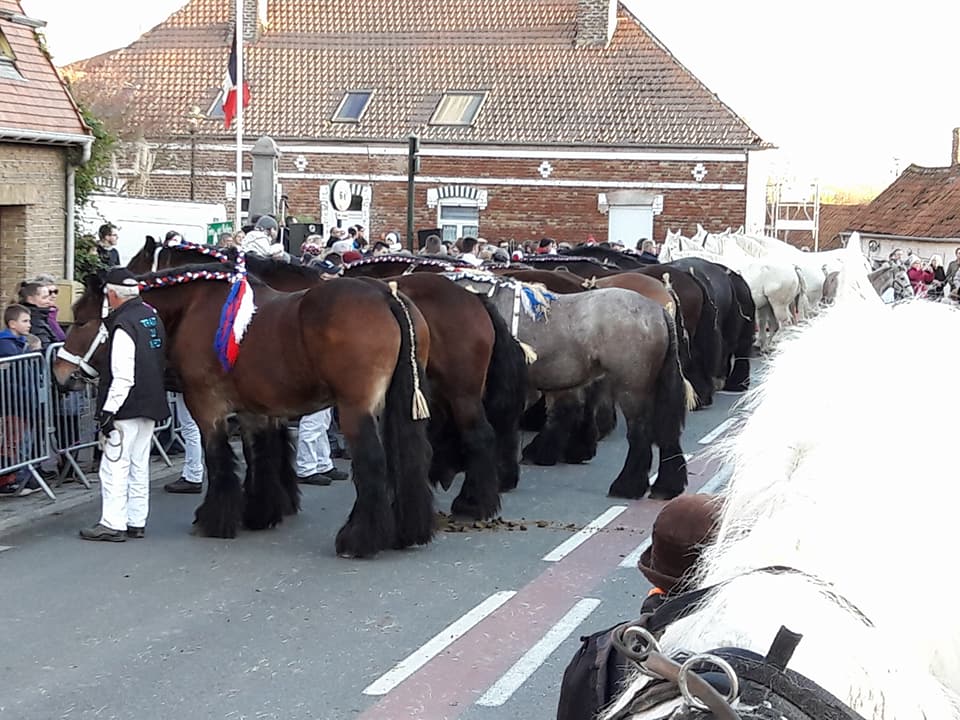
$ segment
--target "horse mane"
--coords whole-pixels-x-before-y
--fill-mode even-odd
[[[955,620],[956,588],[952,571],[960,488],[949,468],[934,461],[955,444],[954,410],[960,403],[960,386],[944,382],[935,402],[917,405],[917,395],[899,387],[905,381],[952,377],[956,370],[950,353],[919,352],[907,337],[948,337],[960,332],[960,312],[946,305],[916,300],[888,306],[859,292],[859,268],[841,279],[837,303],[808,324],[786,330],[759,386],[744,399],[741,428],[720,449],[731,472],[715,543],[704,550],[693,588],[732,581],[712,593],[700,611],[670,626],[660,643],[667,653],[735,646],[765,654],[780,625],[804,635],[790,664],[866,718],[906,720],[960,717],[960,628]],[[775,564],[795,568],[818,579],[763,573],[743,574]],[[870,623],[821,593],[825,587],[860,610]],[[905,614],[907,602],[918,609]]]
[[[317,268],[301,264],[296,264],[275,258],[267,258],[254,254],[246,254],[245,261],[248,271],[255,276],[267,275],[277,272],[283,272],[315,282],[323,278],[324,274]]]
[[[561,253],[555,255],[524,255],[522,262],[526,264],[532,264],[552,262],[577,263],[584,263],[596,265],[607,268],[616,267],[609,263],[605,264],[595,258],[586,256],[568,255]],[[616,253],[616,251],[606,250],[612,254]]]

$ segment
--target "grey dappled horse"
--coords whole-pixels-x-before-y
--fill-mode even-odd
[[[599,289],[584,294],[552,295],[541,286],[533,286],[504,278],[470,271],[446,275],[460,284],[490,298],[520,341],[534,348],[537,358],[529,370],[530,385],[545,395],[548,416],[543,430],[524,450],[524,457],[540,465],[551,465],[560,460],[568,434],[584,448],[578,460],[589,459],[596,451],[596,431],[591,408],[584,413],[584,391],[592,382],[605,377],[611,383],[616,400],[626,420],[629,449],[625,464],[608,490],[611,496],[640,499],[649,491],[649,471],[652,464],[652,444],[659,446],[659,475],[650,497],[671,498],[683,492],[688,477],[680,439],[692,390],[681,374],[674,321],[659,304],[631,290]]]

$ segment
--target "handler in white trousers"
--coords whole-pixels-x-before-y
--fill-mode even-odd
[[[102,499],[102,514],[99,524],[80,530],[80,537],[87,540],[117,542],[144,537],[149,508],[149,465],[152,434],[156,423],[169,417],[164,381],[166,341],[164,327],[156,311],[140,300],[138,282],[129,270],[118,266],[107,272],[105,294],[110,310],[103,323],[107,333],[107,359],[100,371],[98,402],[98,429],[104,443],[99,473]]]
[[[347,480],[348,474],[336,469],[330,455],[331,451],[327,434],[332,420],[332,407],[301,417],[299,424],[296,459],[296,472],[299,483],[315,485],[330,485],[333,480]]]
[[[204,469],[202,441],[199,428],[189,411],[185,403],[183,394],[178,392],[174,394],[176,414],[179,425],[179,430],[184,442],[184,463],[181,475],[178,479],[165,485],[164,490],[171,493],[178,493],[197,494],[201,493]]]

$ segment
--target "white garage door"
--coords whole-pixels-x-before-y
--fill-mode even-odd
[[[636,248],[641,239],[653,239],[653,205],[636,206],[626,205],[624,206],[610,206],[609,211],[609,228],[608,241],[620,243],[629,248]]]

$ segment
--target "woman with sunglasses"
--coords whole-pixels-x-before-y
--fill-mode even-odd
[[[50,311],[48,317],[48,324],[57,342],[63,342],[65,339],[65,332],[59,324],[58,319],[58,311],[57,298],[59,289],[53,276],[48,274],[39,274],[30,282],[43,285],[48,289]]]

